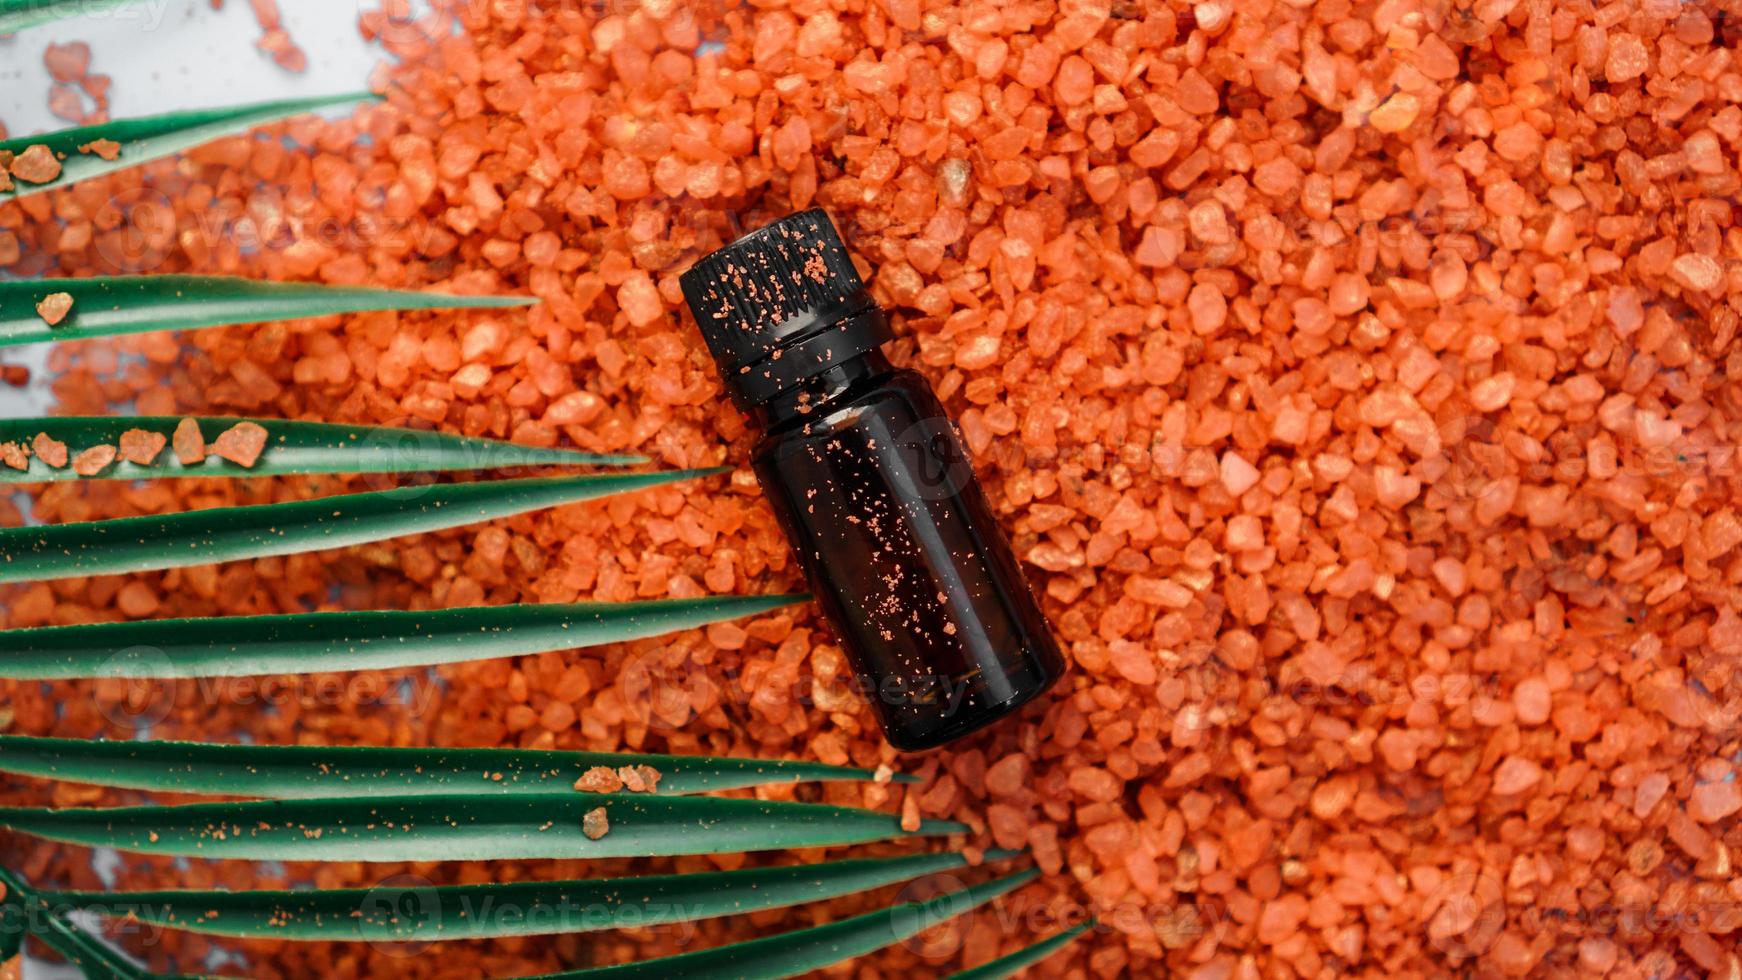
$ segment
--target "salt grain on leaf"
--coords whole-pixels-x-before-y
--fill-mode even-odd
[[[120,438],[120,457],[126,461],[141,466],[151,466],[167,444],[168,439],[160,433],[135,428],[125,431]]]
[[[78,146],[79,152],[87,154],[94,154],[103,160],[111,162],[117,160],[122,146],[117,142],[107,139],[100,139]]]
[[[39,316],[49,327],[55,327],[62,323],[70,312],[73,306],[73,299],[71,295],[65,292],[50,293],[37,303],[35,308]]]
[[[69,452],[66,444],[52,438],[45,433],[40,433],[33,439],[32,448],[36,456],[49,466],[55,468],[64,468],[69,460]]]
[[[29,449],[25,446],[16,442],[0,443],[0,462],[13,469],[21,471],[28,469],[29,462]]]
[[[604,837],[609,831],[609,823],[606,807],[600,806],[589,811],[583,816],[582,830],[589,839],[598,840]]]
[[[10,162],[10,174],[20,180],[36,184],[48,183],[60,176],[62,169],[60,161],[46,145],[36,144],[29,147]]]
[[[584,792],[603,793],[613,793],[623,788],[623,780],[610,767],[594,766],[583,774],[574,784],[574,789]]]
[[[174,453],[180,463],[185,466],[195,465],[203,462],[207,455],[207,446],[199,425],[194,419],[184,417],[173,432],[172,443]]]
[[[116,447],[105,444],[86,449],[78,454],[73,461],[74,472],[81,476],[89,477],[98,475],[112,464],[117,454]]]
[[[212,444],[212,453],[245,468],[252,468],[258,459],[268,438],[268,434],[264,427],[252,422],[242,422],[223,432]]]

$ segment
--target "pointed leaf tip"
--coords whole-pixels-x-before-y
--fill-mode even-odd
[[[707,469],[440,484],[261,505],[230,507],[55,525],[0,528],[0,583],[143,571],[333,549],[461,526],[658,486],[710,474]]]
[[[0,149],[20,154],[33,145],[44,145],[62,160],[59,175],[42,182],[15,182],[12,190],[0,192],[0,201],[39,193],[169,156],[214,140],[319,109],[380,100],[374,93],[346,93],[169,113],[155,116],[120,119],[37,135],[0,140]],[[115,5],[123,0],[0,0],[0,34],[54,18],[62,13],[43,13],[61,8],[89,8],[92,4]],[[102,138],[119,144],[119,151],[112,160],[79,149]]]
[[[952,975],[948,980],[1006,980],[1019,974],[1024,970],[1043,961],[1098,924],[1094,918],[1090,918],[1081,923],[1015,952],[981,965]]]
[[[267,281],[232,277],[167,274],[0,281],[0,347],[42,342],[85,339],[164,330],[197,329],[243,324],[274,322],[318,316],[379,311],[423,311],[520,308],[538,304],[537,298],[517,296],[465,295],[427,291],[327,285],[322,283]],[[64,293],[72,302],[64,318],[51,325],[38,314],[35,305],[49,295]]]
[[[0,632],[0,677],[42,680],[117,677],[162,679],[407,668],[558,651],[650,637],[768,611],[804,600],[804,595],[717,595],[690,599],[467,607],[422,611],[392,610],[306,613],[196,619],[174,619],[27,628]]]

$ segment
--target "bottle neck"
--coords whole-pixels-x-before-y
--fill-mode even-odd
[[[751,409],[753,420],[766,431],[772,432],[804,423],[855,395],[895,369],[880,349],[872,349],[840,363],[827,367]]]
[[[727,392],[741,409],[749,411],[782,398],[835,368],[877,349],[892,338],[885,313],[863,294],[856,294],[860,301],[854,308],[809,311],[793,320],[800,325],[783,324],[765,334],[754,359],[746,361],[721,358],[718,349],[715,354]]]

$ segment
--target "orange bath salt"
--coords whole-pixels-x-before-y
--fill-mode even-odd
[[[37,433],[30,447],[34,453],[45,464],[56,469],[66,467],[69,460],[69,450],[65,443],[54,439],[45,433]]]
[[[51,327],[60,325],[72,310],[74,303],[72,296],[65,292],[55,292],[47,295],[36,304],[36,312],[41,319]]]
[[[115,599],[117,609],[129,618],[142,619],[150,616],[159,609],[160,599],[151,587],[142,582],[134,581],[122,586]]]
[[[72,462],[73,471],[81,476],[88,477],[98,475],[110,466],[115,460],[117,453],[116,447],[109,445],[99,445],[80,451]]]
[[[207,446],[199,424],[194,419],[184,418],[178,424],[172,435],[172,448],[177,460],[184,466],[193,465],[203,462],[207,455]]]
[[[608,767],[596,766],[586,771],[574,784],[574,788],[579,791],[598,793],[613,793],[623,788],[623,780],[616,772]]]
[[[119,158],[121,146],[118,142],[108,139],[97,139],[78,147],[80,153],[93,154],[106,161],[114,161]]]
[[[1385,133],[1402,133],[1412,125],[1420,113],[1420,103],[1415,95],[1405,92],[1399,92],[1389,97],[1369,114],[1368,121],[1376,130]]]
[[[11,176],[26,183],[43,184],[54,180],[61,175],[62,166],[60,161],[47,145],[33,144],[11,160],[9,168]]]
[[[584,814],[582,826],[584,834],[591,840],[600,840],[609,833],[609,820],[606,808],[601,806],[588,811]]]
[[[131,463],[142,466],[152,465],[168,443],[168,439],[160,433],[135,428],[124,431],[119,440],[119,450],[121,458]]]
[[[252,422],[243,422],[224,430],[211,445],[211,453],[243,467],[250,468],[254,466],[265,446],[268,436],[266,428]]]
[[[13,469],[22,471],[28,469],[30,452],[29,447],[16,442],[9,441],[0,444],[0,462]]]

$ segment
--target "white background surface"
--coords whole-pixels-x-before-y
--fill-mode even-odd
[[[73,126],[51,115],[47,107],[51,81],[42,57],[49,44],[85,41],[92,49],[90,73],[111,76],[110,115],[119,118],[187,109],[365,90],[371,69],[386,55],[379,47],[365,43],[356,27],[360,11],[378,8],[378,0],[279,0],[283,24],[308,56],[309,68],[301,76],[284,71],[254,45],[262,33],[247,0],[228,0],[221,11],[211,9],[210,0],[131,0],[77,17],[31,28],[0,40],[0,117],[14,138]],[[0,349],[0,363],[29,365],[34,375],[26,390],[0,384],[0,417],[47,414],[50,396],[43,371],[48,345]]]
[[[280,0],[283,23],[310,59],[307,71],[299,76],[286,72],[254,46],[261,33],[247,0],[229,0],[223,10],[212,10],[209,0],[130,0],[113,8],[29,29],[0,40],[0,119],[16,137],[72,126],[48,113],[47,103],[51,81],[42,59],[48,44],[83,40],[92,47],[91,73],[111,75],[110,114],[116,118],[186,109],[363,90],[373,67],[386,54],[364,42],[356,27],[359,9],[375,9],[377,0]],[[0,384],[0,418],[48,413],[49,391],[43,368],[49,344],[0,349],[0,363],[26,363],[34,370],[31,384],[23,390]],[[30,963],[25,974],[32,980],[76,978],[77,973]],[[99,857],[98,866],[116,861],[112,853]],[[180,964],[185,970],[198,971],[202,964]]]

